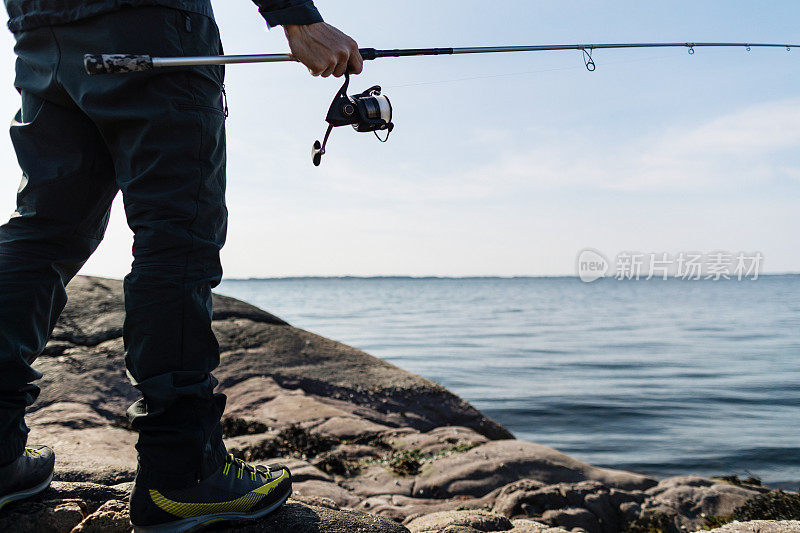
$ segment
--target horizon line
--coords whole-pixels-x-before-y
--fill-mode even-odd
[[[529,279],[581,279],[576,275],[511,275],[507,276],[499,275],[452,276],[430,275],[367,275],[363,276],[353,275],[333,275],[329,276],[319,275],[299,276],[234,277],[221,279],[224,281],[261,281],[324,280],[506,280]],[[771,277],[793,277],[800,276],[800,272],[779,272],[777,273],[761,273],[758,278]],[[713,280],[687,280],[669,277],[667,281],[671,280],[682,281],[715,281]],[[643,277],[642,279],[622,280],[623,281],[648,281]],[[604,279],[617,279],[612,276],[608,276]],[[660,278],[649,281],[664,281]],[[747,278],[740,281],[752,281]],[[738,281],[735,279],[721,281]]]

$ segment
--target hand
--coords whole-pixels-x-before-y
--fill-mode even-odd
[[[323,22],[307,25],[285,25],[284,29],[293,56],[306,66],[313,76],[329,77],[331,75],[342,77],[348,69],[351,74],[360,74],[363,69],[363,61],[357,43],[351,38],[336,28]]]

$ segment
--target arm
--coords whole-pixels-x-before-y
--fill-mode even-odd
[[[314,5],[313,0],[254,0],[270,27],[283,25],[292,54],[309,69],[312,75],[326,77],[333,75],[340,78],[347,70],[354,74],[360,74],[363,69],[363,62],[356,42],[351,38],[332,26],[324,22],[319,12]]]
[[[260,12],[267,22],[270,27],[287,24],[298,25],[306,25],[323,22],[323,19],[312,0],[254,0],[254,2],[259,8]]]

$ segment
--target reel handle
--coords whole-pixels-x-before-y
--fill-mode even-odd
[[[314,144],[312,150],[312,159],[314,166],[318,167],[321,165],[322,159],[326,152],[326,147],[331,133],[334,127],[333,125],[329,125],[325,135],[322,144],[318,139]]]

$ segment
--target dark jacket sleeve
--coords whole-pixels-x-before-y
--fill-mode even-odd
[[[324,21],[314,4],[313,0],[253,0],[258,7],[260,12],[264,17],[270,27],[287,24],[302,25],[311,24]]]

